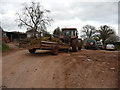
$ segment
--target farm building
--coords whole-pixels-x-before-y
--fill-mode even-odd
[[[8,37],[11,42],[16,41],[18,41],[22,38],[26,38],[27,37],[26,33],[16,32],[6,32],[7,37]]]
[[[27,37],[31,37],[35,35],[37,37],[40,35],[38,31],[36,31],[33,29],[26,31]]]

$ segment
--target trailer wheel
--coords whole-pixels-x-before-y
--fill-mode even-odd
[[[30,54],[31,53],[35,53],[36,49],[29,49]]]
[[[79,48],[78,47],[78,40],[77,39],[73,39],[72,42],[72,50],[73,52],[77,52]]]
[[[57,55],[59,52],[59,51],[58,47],[53,47],[52,51],[51,51],[53,55]]]

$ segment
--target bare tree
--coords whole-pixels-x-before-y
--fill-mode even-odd
[[[114,34],[110,35],[108,39],[107,38],[106,42],[111,43],[117,42],[119,39],[119,37]]]
[[[49,16],[48,18],[48,13],[50,13],[50,10],[48,10],[44,9],[42,5],[41,6],[39,2],[35,3],[37,2],[31,2],[31,4],[30,5],[26,4],[22,5],[24,6],[22,12],[17,13],[18,17],[17,22],[18,20],[18,25],[19,27],[26,26],[28,28],[32,29],[36,31],[40,31],[39,32],[43,30],[43,31],[46,30],[47,26],[50,25],[50,21],[52,20]]]
[[[83,30],[81,31],[85,34],[86,38],[91,38],[96,32],[96,30],[94,26],[89,25],[85,25],[84,27],[83,25]]]

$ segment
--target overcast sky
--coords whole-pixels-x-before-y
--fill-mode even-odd
[[[35,0],[33,1],[40,2],[44,7],[45,8],[51,10],[50,17],[55,21],[51,22],[51,26],[49,26],[47,30],[48,32],[52,32],[53,30],[59,26],[60,28],[69,27],[74,27],[78,29],[79,31],[79,33],[81,33],[82,27],[87,24],[92,25],[97,27],[97,28],[102,25],[106,25],[104,24],[111,26],[116,29],[117,32],[118,30],[118,0],[109,0],[109,3],[108,0],[83,0],[85,1],[79,0]],[[17,18],[15,14],[18,12],[20,12],[22,9],[22,4],[25,3],[29,3],[33,0],[0,0],[0,24],[5,31],[18,31],[25,32],[26,30],[26,28],[24,28],[20,29],[15,21],[16,17]]]

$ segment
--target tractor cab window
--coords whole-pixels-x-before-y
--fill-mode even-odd
[[[73,36],[77,36],[77,31],[72,31],[73,35],[72,33]]]
[[[63,35],[68,36],[76,36],[77,34],[77,32],[75,31],[70,30],[72,31],[64,31]]]
[[[64,34],[66,36],[71,36],[72,32],[71,34],[71,31],[65,31]]]

